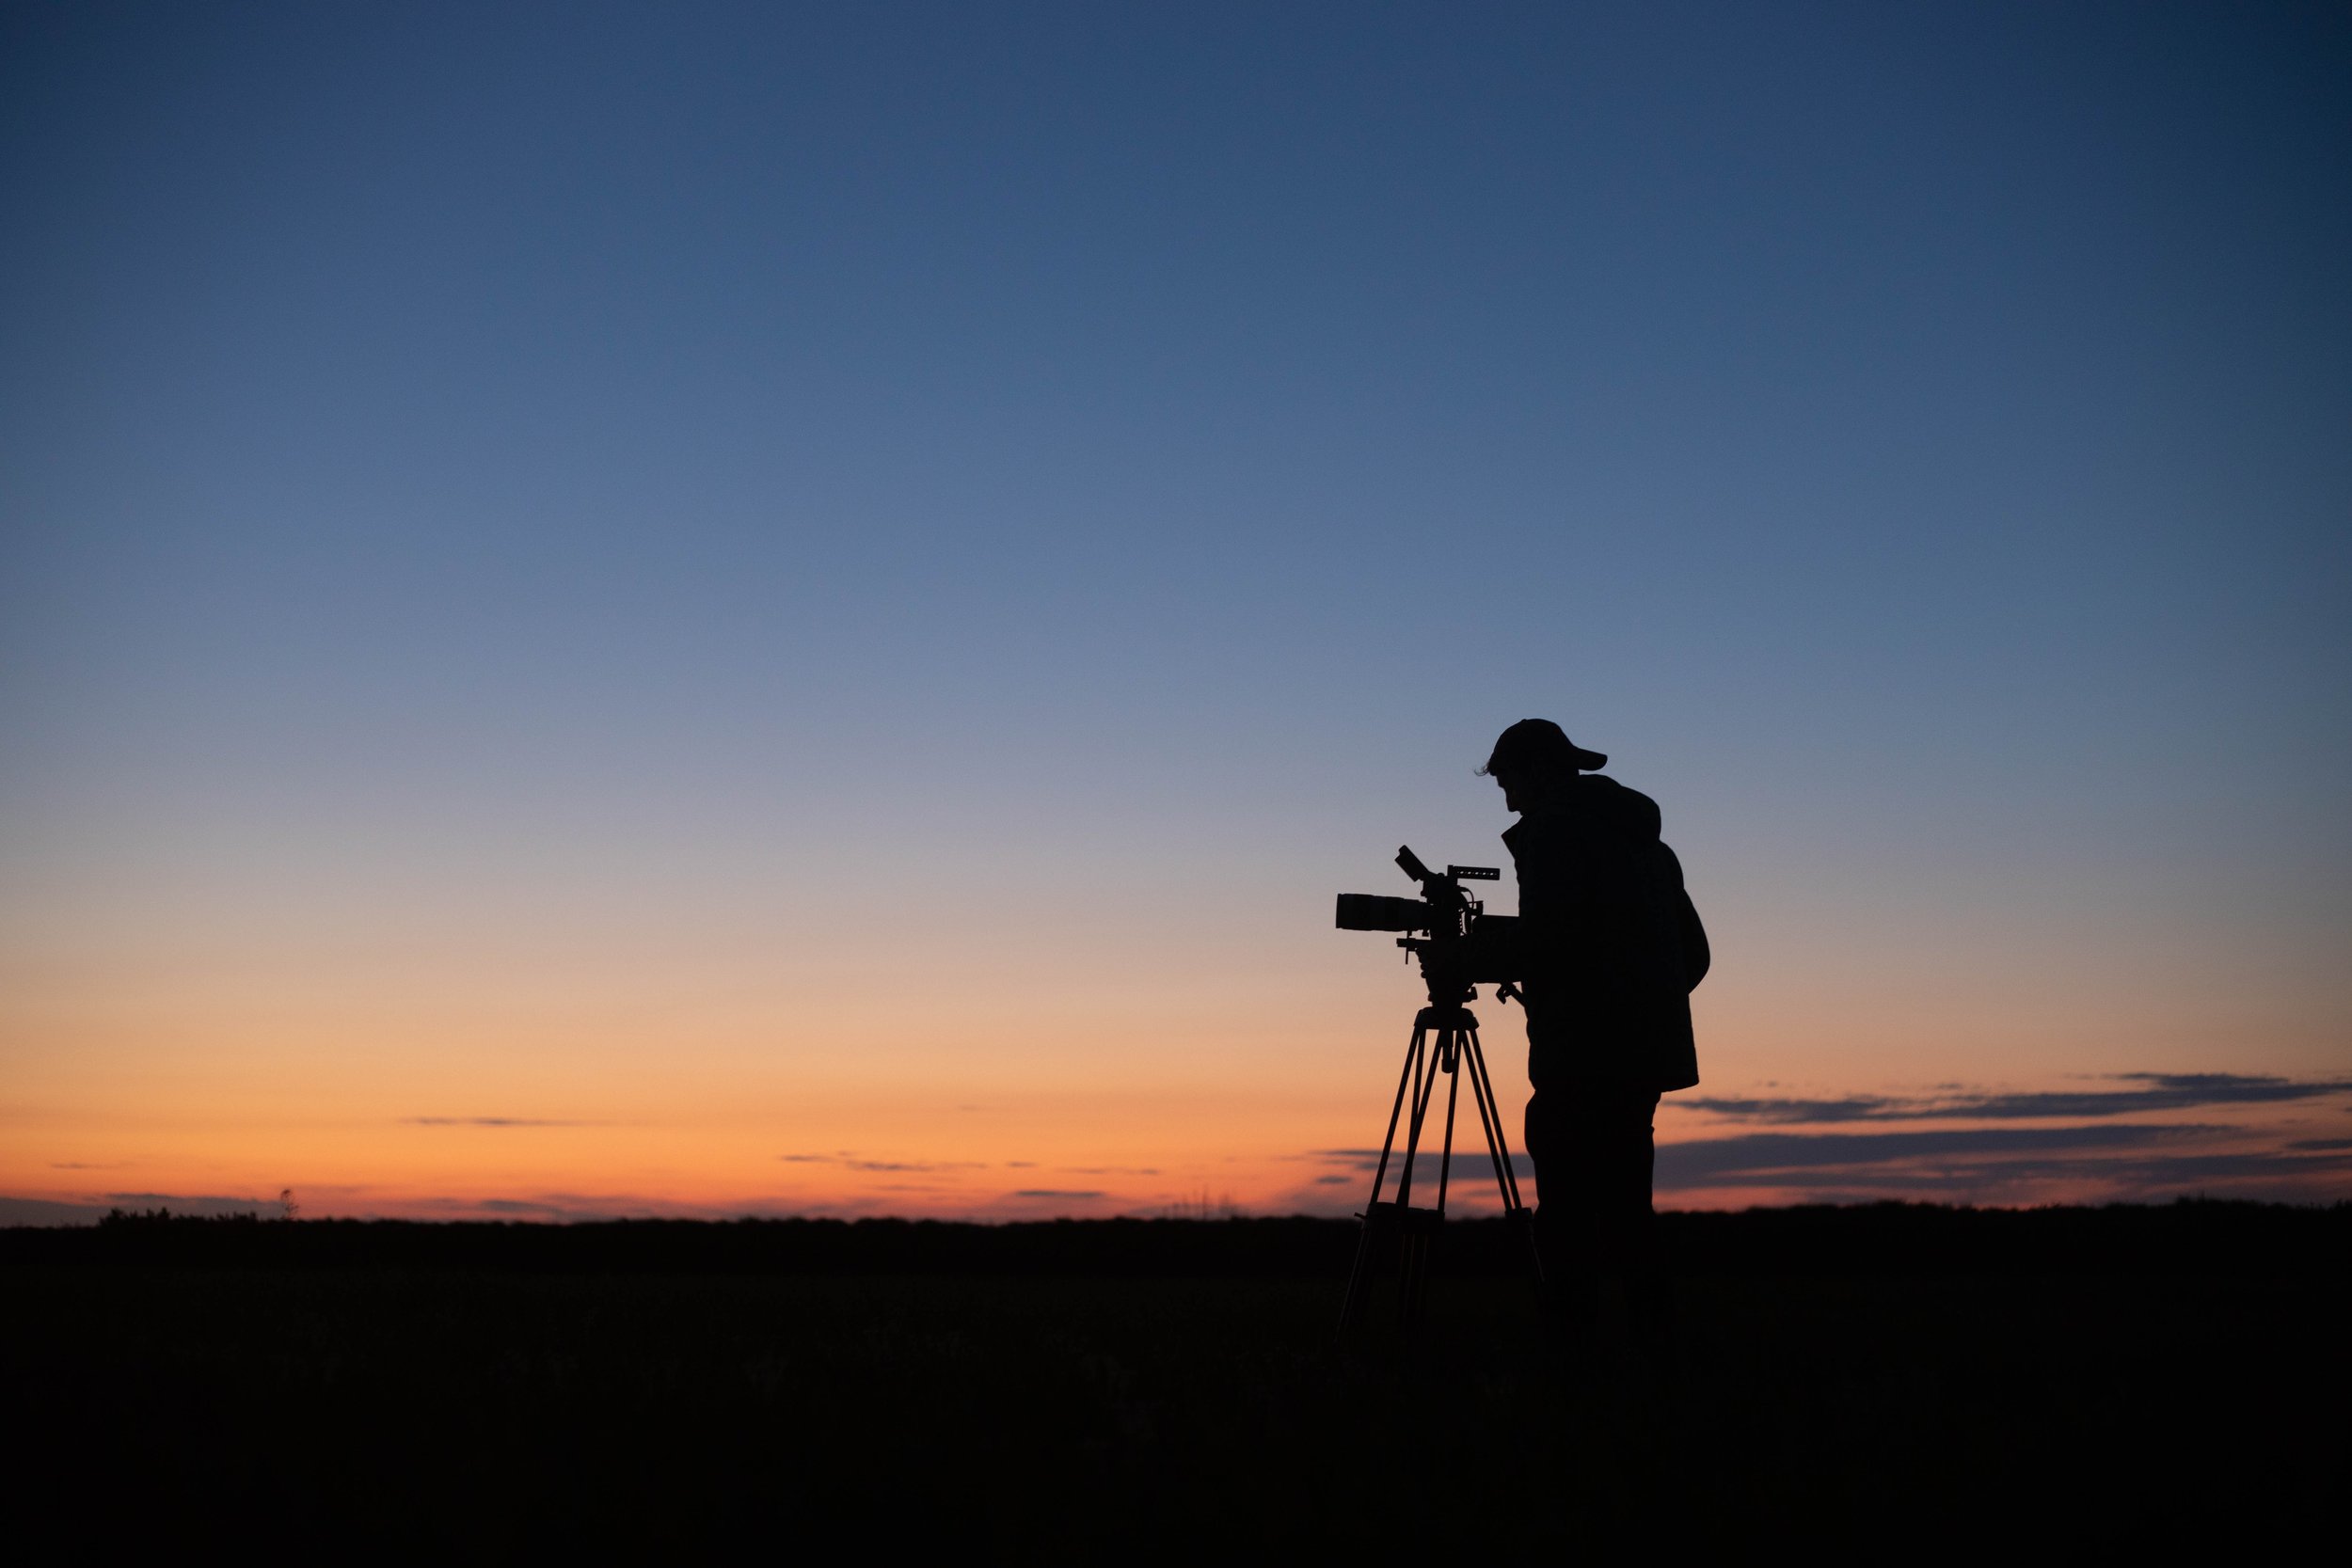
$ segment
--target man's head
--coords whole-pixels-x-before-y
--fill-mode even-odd
[[[1576,747],[1558,724],[1547,720],[1527,719],[1511,725],[1500,736],[1481,774],[1494,777],[1504,792],[1507,810],[1523,812],[1581,771],[1596,770],[1607,765],[1607,755]]]

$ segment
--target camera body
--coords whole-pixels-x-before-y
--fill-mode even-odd
[[[1470,895],[1462,882],[1499,880],[1499,868],[1448,864],[1443,872],[1433,871],[1406,846],[1396,856],[1397,866],[1422,885],[1421,898],[1359,894],[1338,895],[1335,925],[1342,929],[1402,932],[1397,944],[1420,961],[1435,994],[1439,982],[1465,987],[1477,983],[1505,983],[1514,977],[1504,972],[1517,923],[1514,917],[1486,915],[1482,901]]]

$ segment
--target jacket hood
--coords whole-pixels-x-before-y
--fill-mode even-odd
[[[1621,785],[1603,774],[1579,774],[1560,796],[1562,809],[1603,819],[1629,836],[1656,840],[1661,832],[1661,814],[1656,802],[1645,794]]]

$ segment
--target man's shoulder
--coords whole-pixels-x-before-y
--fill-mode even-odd
[[[1642,792],[1624,785],[1604,774],[1581,775],[1568,799],[1595,831],[1612,831],[1633,836],[1658,836],[1662,821],[1661,811],[1654,800]]]

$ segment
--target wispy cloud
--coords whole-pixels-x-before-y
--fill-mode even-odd
[[[103,1205],[82,1202],[70,1202],[0,1195],[0,1227],[94,1225],[105,1216],[106,1210]]]
[[[462,1127],[513,1129],[521,1128],[571,1128],[611,1126],[609,1122],[536,1117],[419,1116],[403,1118],[405,1125],[430,1127]]]
[[[1466,1148],[1457,1142],[1451,1158],[1454,1178],[1491,1179],[1492,1158],[1483,1142]],[[1368,1175],[1376,1168],[1381,1151],[1376,1148],[1331,1148],[1309,1151],[1305,1158],[1322,1163],[1344,1164],[1351,1169]],[[1426,1145],[1420,1149],[1415,1167],[1416,1180],[1435,1180],[1440,1151]],[[1533,1177],[1533,1165],[1524,1150],[1511,1154],[1509,1164],[1521,1179]],[[1392,1176],[1403,1167],[1405,1151],[1401,1145],[1391,1153],[1390,1167]],[[1330,1178],[1318,1178],[1318,1181],[1328,1182]]]
[[[2352,1137],[2312,1136],[2311,1119],[2265,1124],[2245,1107],[2321,1107],[2352,1094],[2352,1081],[2247,1075],[2136,1072],[2111,1076],[2105,1086],[2047,1092],[1993,1091],[1948,1085],[1919,1095],[1859,1094],[1835,1098],[1670,1098],[1665,1105],[1702,1112],[1736,1127],[1708,1136],[1675,1137],[1690,1121],[1666,1120],[1657,1148],[1655,1186],[1662,1199],[1683,1193],[1712,1202],[1867,1199],[1892,1196],[2000,1203],[2158,1198],[2202,1191],[2301,1201],[2352,1196]],[[1310,1149],[1301,1158],[1328,1166],[1301,1195],[1367,1178],[1379,1157],[1375,1148]],[[1454,1181],[1476,1196],[1492,1187],[1486,1149],[1476,1144],[1454,1151]],[[1534,1173],[1523,1151],[1511,1161],[1522,1182]],[[1414,1189],[1435,1174],[1425,1155]],[[1741,1121],[1770,1130],[1736,1130]]]
[[[850,1150],[830,1153],[792,1152],[776,1156],[783,1163],[835,1165],[845,1170],[872,1174],[929,1174],[997,1168],[1025,1170],[1039,1168],[1039,1162],[1023,1160],[998,1162],[961,1160],[883,1159],[861,1156]],[[1157,1176],[1163,1173],[1159,1167],[1101,1165],[1051,1167],[1058,1173],[1091,1176]],[[1057,1189],[1037,1189],[1014,1196],[1103,1196],[1098,1193],[1065,1192]]]
[[[2186,1141],[2222,1129],[2194,1124],[2153,1126],[2108,1124],[2048,1129],[2011,1128],[1862,1133],[1801,1133],[1756,1132],[1670,1143],[1659,1148],[1656,1181],[1660,1188],[1710,1186],[1729,1178],[1762,1178],[1788,1171],[1819,1171],[1932,1159],[1965,1159],[2027,1153],[2043,1156],[2140,1148]]]
[[[1976,1202],[2036,1202],[2062,1193],[2070,1199],[2144,1200],[2206,1191],[2303,1201],[2343,1195],[2352,1177],[2352,1140],[2306,1140],[2296,1144],[2247,1147],[2249,1130],[2203,1123],[2137,1124],[2109,1122],[2054,1128],[1981,1128],[1855,1133],[1756,1132],[1661,1145],[1655,1183],[1659,1192],[1769,1191],[1833,1200],[1898,1196]]]
[[[2150,1201],[2195,1194],[2221,1194],[2282,1201],[2314,1201],[2341,1196],[2352,1173],[2352,1157],[2300,1157],[2257,1150],[2230,1153],[2181,1153],[2125,1158],[2067,1157],[1975,1160],[1960,1163],[1778,1168],[1759,1171],[1717,1171],[1701,1180],[1661,1182],[1660,1193],[1737,1190],[1803,1195],[1808,1201],[1850,1201],[1899,1196],[1935,1201],[2007,1204],[2044,1202],[2061,1191],[2069,1201]]]
[[[389,1209],[402,1217],[456,1220],[485,1219],[569,1222],[648,1218],[721,1218],[708,1205],[637,1195],[548,1192],[530,1196],[457,1197],[442,1196],[405,1200]],[[338,1206],[364,1215],[378,1212],[374,1204],[362,1202]]]
[[[540,1201],[492,1198],[481,1200],[471,1207],[490,1215],[567,1220],[602,1216],[592,1211],[586,1214],[576,1209],[557,1204]]]
[[[988,1163],[977,1161],[944,1161],[864,1159],[846,1150],[830,1154],[811,1153],[787,1153],[777,1157],[783,1163],[837,1164],[846,1169],[868,1173],[899,1174],[988,1168]]]
[[[2177,1074],[2138,1072],[2111,1075],[2110,1081],[2135,1085],[2125,1089],[1965,1093],[1915,1097],[1856,1095],[1827,1099],[1704,1097],[1669,1101],[1669,1105],[1733,1119],[1786,1125],[1829,1125],[1856,1122],[1949,1119],[2012,1120],[2105,1118],[2147,1113],[2312,1101],[2352,1092],[2352,1080],[2294,1080],[2282,1077],[2213,1073]]]

